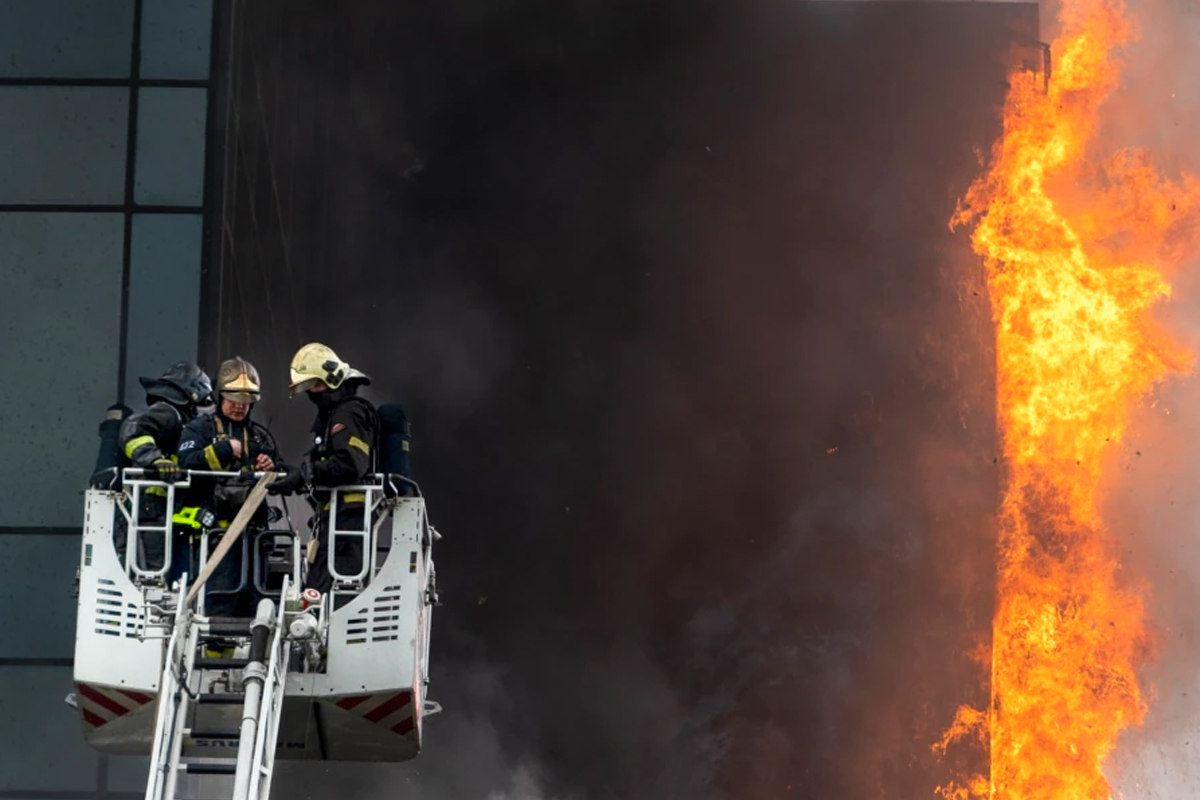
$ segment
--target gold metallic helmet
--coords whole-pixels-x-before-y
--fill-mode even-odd
[[[222,362],[218,370],[217,390],[223,398],[239,403],[256,403],[260,398],[260,380],[259,375],[255,367],[242,357],[238,356]]]
[[[331,389],[338,389],[348,378],[364,383],[370,383],[370,378],[339,358],[333,350],[324,344],[314,342],[305,345],[298,350],[291,361],[289,395],[293,396],[307,391],[318,382],[324,383]]]

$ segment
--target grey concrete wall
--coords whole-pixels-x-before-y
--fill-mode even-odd
[[[95,458],[96,428],[106,406],[119,399],[136,408],[143,403],[136,377],[159,372],[175,360],[197,358],[213,11],[211,0],[0,0],[0,221],[0,438],[6,445],[0,475],[7,502],[0,504],[0,602],[11,611],[0,651],[0,798],[139,798],[144,790],[144,761],[101,757],[84,746],[77,716],[62,700],[70,692],[75,603],[69,588],[78,558],[83,486]]]

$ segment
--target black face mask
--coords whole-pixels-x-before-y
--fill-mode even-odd
[[[308,399],[321,411],[325,411],[337,404],[339,398],[335,392],[327,390],[322,392],[306,392]]]

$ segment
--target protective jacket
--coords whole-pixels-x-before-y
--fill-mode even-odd
[[[319,408],[312,428],[314,443],[303,471],[309,484],[310,498],[316,512],[313,529],[314,538],[309,543],[309,566],[304,587],[327,593],[332,585],[328,534],[331,517],[331,488],[361,483],[374,469],[374,448],[378,419],[377,412],[370,402],[355,395],[356,386],[351,385],[332,390],[308,395]],[[338,500],[337,527],[342,530],[362,530],[367,521],[365,515],[366,494],[357,492],[342,492]],[[338,541],[333,558],[341,574],[357,574],[365,557],[361,541],[351,537]]]
[[[122,423],[118,440],[121,453],[132,466],[149,470],[146,478],[164,477],[164,465],[171,468],[177,460],[176,451],[185,422],[181,411],[166,401],[157,401],[130,416]],[[143,523],[158,521],[166,512],[167,490],[160,486],[146,486],[143,491],[139,507],[139,516]],[[190,494],[189,490],[177,490],[176,505],[187,503]],[[156,555],[160,547],[157,537],[151,537]]]
[[[378,425],[378,414],[371,403],[353,393],[353,386],[326,393],[311,430],[315,442],[309,453],[311,480],[315,496],[323,508],[328,501],[329,492],[321,492],[322,487],[336,487],[361,483],[374,469],[373,449]],[[351,492],[340,499],[340,503],[363,503],[364,498]]]
[[[279,457],[274,440],[266,428],[247,418],[240,422],[225,417],[219,410],[211,415],[198,416],[185,426],[178,445],[178,457],[181,468],[188,470],[238,471],[244,469],[253,469],[258,455],[265,454],[275,460]],[[231,481],[216,482],[212,479],[193,478],[193,500],[210,507],[223,520],[230,520],[247,498],[251,488],[248,484]],[[237,458],[233,455],[232,438],[242,442],[242,456]],[[213,498],[211,503],[203,502],[208,497]]]
[[[119,444],[122,452],[133,467],[150,468],[156,460],[173,459],[186,421],[176,407],[164,401],[157,401],[143,410],[133,413],[122,424],[119,436]]]
[[[265,453],[274,460],[278,457],[274,441],[267,429],[248,418],[240,422],[226,418],[219,411],[209,415],[197,417],[186,425],[178,442],[179,465],[186,470],[236,471],[245,467],[253,467],[258,455]],[[242,442],[242,456],[236,459],[233,453],[232,438]]]

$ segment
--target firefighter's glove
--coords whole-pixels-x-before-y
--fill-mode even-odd
[[[177,463],[171,459],[167,458],[162,458],[154,460],[152,467],[159,480],[169,483],[173,483],[181,479],[182,475],[182,471]]]
[[[297,467],[289,465],[276,465],[286,468],[286,474],[273,480],[268,486],[268,493],[274,495],[290,495],[311,486],[311,467],[308,462],[304,462]]]

